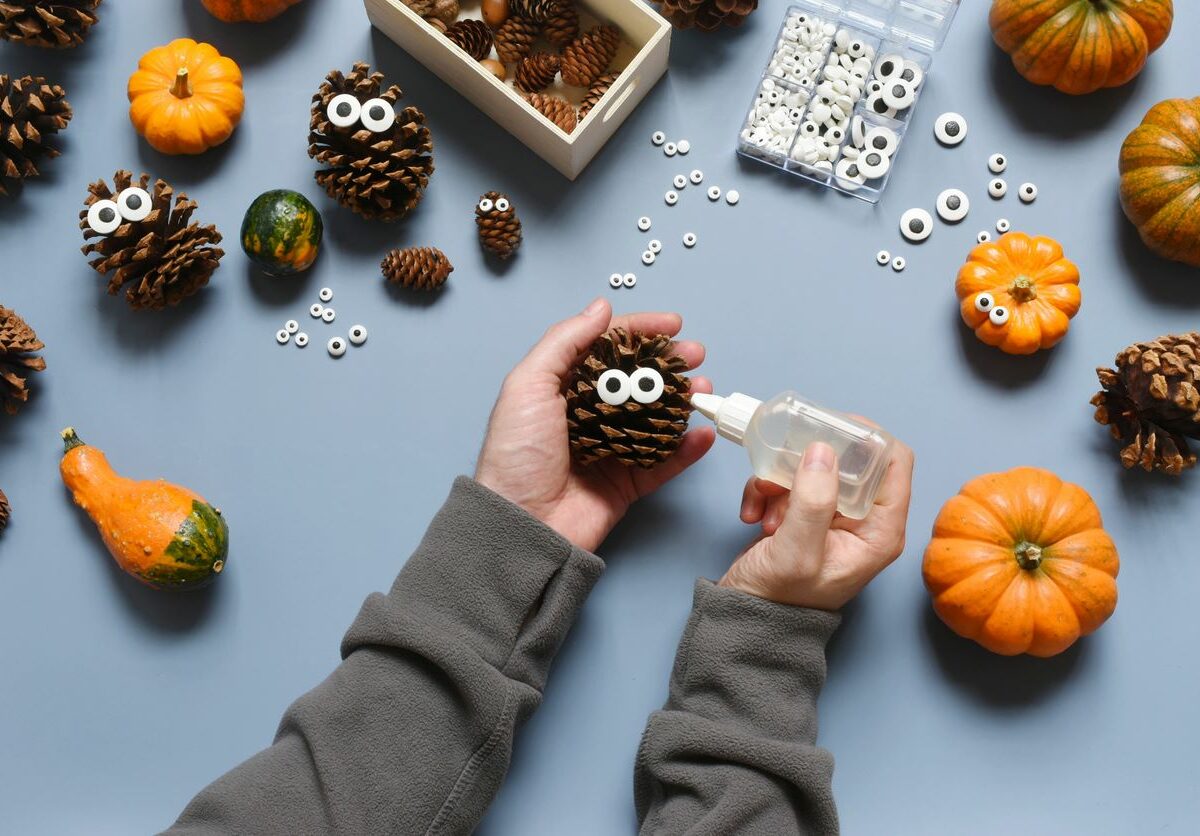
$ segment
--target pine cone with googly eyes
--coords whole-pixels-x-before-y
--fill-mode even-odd
[[[314,177],[331,198],[364,218],[391,221],[405,217],[419,203],[433,171],[432,140],[423,111],[413,106],[398,108],[403,92],[397,84],[383,89],[383,73],[371,71],[369,65],[359,61],[348,74],[332,71],[312,99],[308,154],[322,166]]]
[[[675,353],[673,342],[669,336],[631,333],[621,328],[615,328],[598,338],[568,379],[564,388],[568,421],[570,450],[575,460],[584,465],[610,458],[624,465],[650,469],[669,459],[676,451],[682,441],[692,409],[686,361]]]
[[[476,206],[476,223],[481,244],[485,249],[501,259],[508,259],[516,252],[522,240],[522,226],[514,207],[508,197],[496,191],[489,191],[482,196]]]

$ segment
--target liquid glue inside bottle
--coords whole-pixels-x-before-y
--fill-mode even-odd
[[[765,402],[736,392],[726,397],[697,393],[690,397],[695,410],[715,422],[718,434],[745,447],[755,475],[790,489],[806,448],[814,442],[825,442],[836,452],[839,475],[838,511],[848,518],[863,519],[871,509],[888,466],[893,439],[890,435],[847,415],[822,408],[791,392],[785,392]]]

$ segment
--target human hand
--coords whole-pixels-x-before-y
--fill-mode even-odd
[[[563,380],[596,339],[612,327],[622,327],[632,332],[675,336],[682,327],[682,317],[672,313],[641,313],[613,318],[610,304],[599,298],[578,315],[553,325],[503,382],[476,467],[475,480],[519,506],[583,550],[594,551],[635,500],[647,495],[689,467],[709,450],[716,436],[710,426],[688,431],[672,458],[651,470],[628,467],[607,459],[583,468],[572,463],[569,448],[566,403],[562,393]],[[687,361],[689,371],[704,360],[704,348],[699,342],[681,341],[674,344],[675,352]],[[691,377],[691,392],[712,393],[711,383],[703,377]]]
[[[839,478],[834,450],[821,442],[808,446],[790,491],[771,482],[752,478],[746,484],[741,509],[741,519],[748,524],[761,523],[763,535],[739,556],[718,584],[783,604],[835,611],[851,600],[864,586],[903,552],[914,458],[910,449],[897,441],[877,499],[865,520],[852,520],[836,513]]]

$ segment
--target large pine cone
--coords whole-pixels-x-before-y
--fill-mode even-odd
[[[647,336],[617,328],[599,337],[568,380],[564,390],[568,420],[570,449],[577,462],[587,464],[606,458],[613,458],[624,465],[651,468],[668,459],[680,446],[691,411],[690,381],[685,375],[687,362],[675,354],[672,340],[665,335]],[[599,386],[621,386],[621,380],[607,379],[601,384],[600,377],[613,368],[624,374],[627,398],[619,403],[611,403],[600,397]],[[662,393],[648,404],[632,397],[631,391],[645,392],[657,382],[648,374],[629,380],[638,369],[653,369],[663,384]]]
[[[383,73],[370,71],[369,64],[358,62],[347,76],[336,70],[330,73],[312,100],[309,155],[324,167],[316,172],[316,180],[331,198],[365,218],[389,221],[405,217],[420,201],[433,171],[432,140],[423,112],[415,107],[397,108],[403,93],[397,84],[382,90]],[[352,95],[362,103],[381,97],[396,109],[393,125],[381,131],[369,130],[361,121],[345,128],[334,126],[328,116],[329,102],[342,93]]]
[[[723,26],[734,28],[741,26],[749,15],[757,9],[758,0],[661,0],[660,12],[675,28],[684,29],[695,27],[705,31],[713,31]]]
[[[593,82],[579,107],[578,114],[579,122],[584,119],[618,78],[618,74],[612,73],[600,76]]]
[[[578,117],[576,109],[570,102],[558,96],[533,93],[526,97],[527,101],[537,110],[553,122],[567,134],[573,132],[578,122]]]
[[[451,24],[444,35],[479,62],[489,56],[493,43],[493,32],[482,20],[466,19]]]
[[[1116,356],[1116,369],[1098,368],[1097,373],[1104,390],[1092,397],[1097,422],[1108,425],[1114,438],[1126,444],[1119,456],[1126,469],[1139,465],[1148,472],[1158,468],[1175,476],[1196,465],[1197,456],[1189,450],[1188,439],[1200,439],[1200,332],[1186,334],[1164,336],[1153,342],[1131,345]]]
[[[481,245],[487,250],[502,259],[507,259],[515,253],[522,240],[522,226],[511,201],[507,196],[495,191],[490,191],[482,195],[476,206],[476,222]]]
[[[521,60],[516,67],[514,83],[519,90],[528,93],[540,92],[553,83],[561,65],[559,56],[548,53],[537,53]]]
[[[403,249],[394,249],[386,255],[381,265],[384,276],[388,282],[409,288],[421,290],[431,290],[441,287],[454,269],[449,259],[439,249],[431,247],[414,247]]]
[[[0,195],[7,195],[5,180],[16,181],[38,176],[36,162],[40,159],[50,159],[58,156],[60,151],[45,142],[49,137],[64,129],[72,117],[72,110],[61,87],[49,84],[44,78],[27,76],[13,81],[6,75],[0,75]]]
[[[563,81],[569,85],[587,88],[600,76],[607,71],[620,43],[620,33],[616,28],[606,24],[602,24],[594,27],[567,45],[562,54],[562,65],[561,70]]]
[[[46,369],[45,360],[33,353],[45,348],[33,329],[14,311],[0,305],[0,396],[5,412],[12,416],[29,398],[28,377],[34,372]]]
[[[206,285],[225,252],[217,246],[223,238],[213,225],[201,226],[190,221],[197,204],[182,192],[175,196],[172,188],[160,178],[150,191],[150,176],[144,173],[135,184],[130,171],[116,171],[112,190],[103,179],[90,185],[84,208],[80,213],[80,224],[86,243],[82,250],[85,255],[97,255],[89,264],[99,273],[108,275],[108,292],[115,296],[124,285],[126,301],[135,309],[162,309],[169,305],[174,306]],[[132,187],[149,193],[151,209],[145,218],[135,221],[126,220],[127,209],[141,210],[143,197],[129,197],[128,208],[120,210],[121,225],[106,235],[94,229],[89,219],[89,210],[100,201],[117,202],[102,208],[98,214],[102,221],[116,220],[117,205],[126,200],[125,192]]]
[[[98,20],[95,10],[102,0],[0,0],[0,39],[33,46],[53,48],[72,48],[81,44],[91,28]]]
[[[2,490],[0,490],[0,534],[4,531],[8,524],[11,512],[9,503],[7,498]]]
[[[543,36],[553,45],[561,49],[577,38],[579,34],[579,15],[574,3],[569,0],[558,5],[554,12],[545,20],[543,28]]]
[[[571,0],[510,0],[510,8],[513,14],[538,23],[546,21],[557,12],[561,4]]]
[[[502,63],[515,63],[531,53],[533,44],[540,31],[540,25],[515,15],[508,18],[495,33],[494,42],[497,54]]]

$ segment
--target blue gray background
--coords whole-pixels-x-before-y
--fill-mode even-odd
[[[0,72],[43,72],[65,85],[77,112],[58,158],[16,198],[0,199],[0,302],[21,312],[49,345],[33,402],[15,419],[0,421],[0,480],[15,509],[0,551],[0,832],[21,833],[142,833],[167,825],[198,788],[269,742],[284,706],[335,667],[339,639],[368,592],[388,588],[457,473],[469,472],[501,377],[548,324],[606,293],[618,308],[682,311],[687,336],[706,341],[716,388],[767,396],[791,387],[822,403],[870,415],[916,448],[918,463],[907,553],[853,605],[829,653],[830,680],[821,701],[821,742],[837,755],[835,788],[846,833],[1193,833],[1200,818],[1196,707],[1199,473],[1179,479],[1121,471],[1114,444],[1091,417],[1094,371],[1127,343],[1198,325],[1200,273],[1151,257],[1122,216],[1116,198],[1118,146],[1156,100],[1200,94],[1200,8],[1181,2],[1174,35],[1133,85],[1078,100],[1025,84],[989,41],[985,3],[967,2],[936,63],[886,197],[878,208],[814,190],[733,154],[734,139],[786,5],[767,1],[741,32],[675,34],[670,72],[576,183],[566,181],[376,31],[353,0],[309,0],[264,27],[221,25],[192,0],[110,0],[85,47],[60,55],[0,44]],[[558,660],[543,706],[521,735],[510,777],[481,830],[484,834],[607,834],[633,831],[631,765],[646,715],[661,703],[695,575],[718,576],[753,533],[737,520],[745,453],[724,441],[695,469],[634,511],[601,550],[609,566]],[[971,476],[1019,465],[1046,466],[1092,491],[1123,554],[1118,612],[1100,632],[1054,660],[998,658],[951,634],[931,614],[918,565],[938,507]],[[227,573],[209,590],[188,596],[149,591],[121,574],[58,480],[59,430],[71,423],[129,476],[165,476],[198,490],[226,510],[234,542]],[[420,211],[399,225],[369,224],[334,206],[315,186],[305,149],[309,99],[326,72],[363,58],[377,64],[429,115],[438,166]],[[77,217],[88,183],[125,166],[162,176],[200,201],[197,219],[219,225],[229,251],[210,288],[176,311],[138,313],[108,295],[81,255]],[[976,233],[1004,215],[1019,229],[1060,237],[1083,271],[1084,306],[1064,344],[1034,358],[1008,358],[980,344],[959,322],[951,283]],[[162,157],[139,140],[126,119],[125,82],[142,51],[183,34],[212,42],[244,66],[247,117],[229,144],[197,159]],[[295,280],[266,279],[249,267],[236,242],[243,210],[257,193],[276,186],[302,189],[325,214],[326,246],[314,270]],[[390,246],[439,245],[457,265],[445,294],[433,298],[388,292],[377,265]],[[471,211],[479,193],[506,189],[526,223],[520,257],[499,270],[479,254]],[[899,241],[898,216],[955,185],[975,201],[969,220],[914,248]],[[1042,190],[1034,206],[986,198],[987,157],[998,150],[1011,156],[1010,184],[1034,180]],[[694,168],[743,196],[739,207],[711,204],[691,185],[673,209],[661,200],[674,174]],[[952,108],[970,119],[970,138],[951,151],[933,141],[934,118]],[[370,342],[335,363],[323,351],[326,338],[358,321],[370,328]],[[641,267],[637,216],[649,213],[666,248],[653,268]],[[295,316],[315,340],[305,351],[275,345],[274,331]],[[335,289],[335,325],[312,324],[305,311],[323,285]],[[670,161],[648,143],[654,130],[692,141],[691,155]],[[909,257],[902,275],[874,266],[881,246]],[[609,291],[609,272],[637,271],[636,290]],[[701,242],[689,252],[677,242],[691,229]]]

